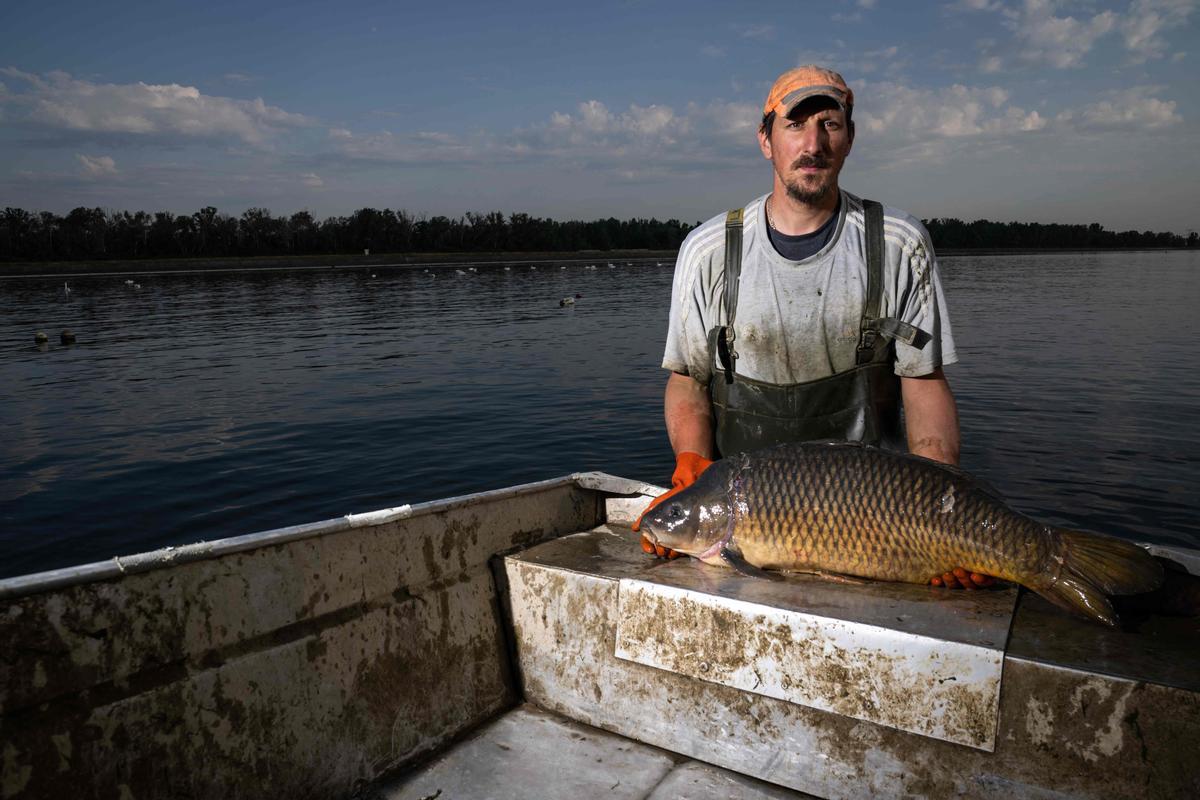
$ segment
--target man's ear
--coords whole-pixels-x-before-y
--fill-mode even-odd
[[[772,156],[772,148],[770,139],[767,133],[761,129],[758,131],[758,137],[761,151],[765,159],[771,160]]]

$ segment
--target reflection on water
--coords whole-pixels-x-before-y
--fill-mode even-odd
[[[0,575],[18,574],[204,539],[211,539],[594,469],[665,483],[673,466],[661,419],[661,355],[672,266],[600,260],[596,265],[479,267],[477,272],[368,269],[142,277],[137,290],[116,276],[73,280],[67,297],[58,279],[0,281]],[[1146,540],[1200,545],[1200,380],[1182,334],[1200,291],[1199,254],[1173,252],[944,259],[942,266],[962,362],[948,370],[962,409],[964,466],[999,487],[1018,508],[1050,521]],[[58,332],[68,327],[79,336],[74,347],[58,345]],[[32,337],[42,329],[52,344],[39,350]],[[559,307],[560,298],[582,294],[574,306]]]

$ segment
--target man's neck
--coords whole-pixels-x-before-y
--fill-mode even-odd
[[[777,232],[794,236],[811,233],[821,228],[837,210],[841,191],[835,186],[816,204],[801,203],[790,196],[784,187],[777,185],[767,201],[768,220]]]

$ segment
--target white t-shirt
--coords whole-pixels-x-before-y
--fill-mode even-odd
[[[827,246],[806,261],[788,261],[770,244],[763,210],[766,194],[745,206],[742,267],[734,325],[737,375],[773,384],[793,384],[819,379],[855,367],[861,317],[868,287],[863,206],[861,199],[843,190],[836,230]],[[920,221],[901,211],[884,207],[884,281],[880,317],[894,317],[931,335],[921,350],[897,340],[895,374],[915,378],[957,361],[946,304],[929,235]],[[725,324],[724,295],[724,250],[725,214],[718,215],[691,232],[680,249],[674,275],[667,341],[662,366],[707,384],[716,367],[708,352],[707,333],[713,326]]]

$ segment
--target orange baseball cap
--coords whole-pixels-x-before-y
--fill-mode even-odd
[[[848,112],[853,106],[854,101],[853,94],[840,74],[816,65],[806,65],[795,68],[784,73],[776,80],[765,102],[763,111],[764,116],[775,110],[779,117],[786,117],[798,103],[812,96],[824,96],[833,99],[843,111]]]

